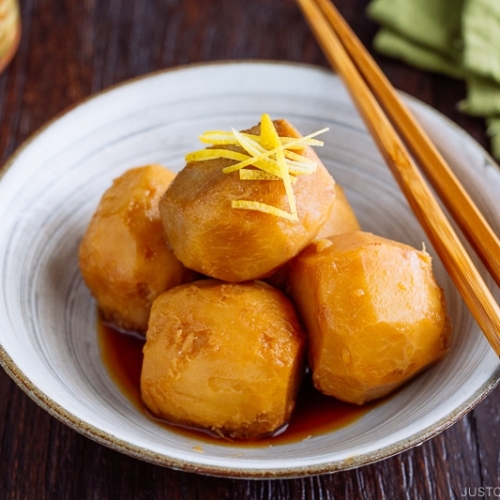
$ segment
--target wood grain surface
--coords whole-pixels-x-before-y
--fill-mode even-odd
[[[294,1],[290,0],[53,0],[22,0],[22,39],[17,55],[0,78],[0,164],[4,163],[20,144],[45,123],[91,94],[127,79],[161,69],[197,62],[237,59],[264,59],[306,62],[324,67],[328,66]],[[401,499],[495,498],[500,496],[499,477],[500,426],[499,389],[452,427],[421,446],[375,464],[336,474],[290,480],[237,480],[208,477],[166,469],[130,458],[97,444],[62,424],[32,402],[4,372],[0,370],[0,499],[254,499],[258,500]],[[375,54],[376,59],[395,86],[431,105],[462,127],[488,150],[488,143],[483,122],[460,114],[455,105],[466,93],[462,82],[417,70]],[[337,0],[336,5],[365,44],[371,49],[371,41],[377,27],[364,16],[368,0]]]

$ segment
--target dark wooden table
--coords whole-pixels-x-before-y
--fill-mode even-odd
[[[55,115],[93,93],[116,83],[156,70],[194,62],[233,59],[258,59],[300,61],[327,67],[326,62],[293,0],[22,0],[23,34],[18,54],[0,78],[0,164],[4,162],[24,140]],[[147,499],[316,499],[437,499],[499,496],[500,409],[498,403],[500,388],[455,425],[421,446],[384,461],[358,469],[329,475],[289,480],[237,480],[208,477],[171,470],[145,463],[108,449],[69,429],[35,405],[2,370],[0,376],[0,499]],[[455,105],[465,94],[464,84],[448,78],[415,70],[403,64],[375,55],[377,60],[395,86],[431,105],[460,125],[488,150],[483,121],[460,115]],[[338,0],[337,5],[368,48],[377,27],[364,16],[368,0]]]

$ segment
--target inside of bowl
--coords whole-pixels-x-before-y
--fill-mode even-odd
[[[82,104],[34,137],[11,163],[0,184],[0,253],[3,257],[0,268],[2,328],[0,338],[6,368],[18,378],[34,398],[50,408],[56,416],[95,439],[141,458],[169,465],[219,472],[244,471],[250,475],[273,471],[288,473],[339,469],[367,463],[415,445],[453,423],[488,392],[498,379],[498,360],[474,322],[390,174],[339,80],[329,72],[308,67],[265,63],[200,66],[143,78],[98,96]],[[78,245],[99,199],[112,180],[130,167],[159,162],[176,171],[183,167],[185,153],[199,149],[198,135],[209,129],[247,128],[257,122],[263,112],[290,120],[304,134],[328,126],[319,155],[338,183],[343,186],[364,230],[420,247],[424,244],[433,257],[437,280],[444,290],[453,327],[452,349],[449,356],[352,424],[338,430],[298,442],[275,446],[230,446],[204,442],[164,428],[137,410],[112,381],[102,362],[97,339],[96,306],[78,271]],[[500,188],[500,174],[471,139],[424,105],[411,101],[411,106],[465,182],[497,231],[500,227],[499,204],[493,193]],[[284,83],[279,89],[268,83],[278,80]]]

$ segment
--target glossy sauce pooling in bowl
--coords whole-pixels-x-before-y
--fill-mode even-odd
[[[238,445],[262,446],[284,444],[301,441],[309,438],[339,429],[356,421],[380,403],[380,402],[359,406],[341,402],[335,399],[321,394],[313,388],[309,378],[305,379],[298,398],[297,405],[288,426],[282,431],[274,436],[253,441],[237,441]],[[231,442],[217,437],[205,432],[171,425],[154,417],[149,413],[141,399],[140,388],[140,376],[143,356],[142,351],[144,341],[140,336],[122,333],[106,324],[99,317],[98,326],[98,334],[102,357],[107,370],[112,378],[126,397],[133,403],[135,407],[157,423],[170,429],[190,436],[198,440],[220,444],[230,444]]]

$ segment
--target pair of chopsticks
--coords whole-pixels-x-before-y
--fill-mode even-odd
[[[500,241],[442,157],[380,69],[338,11],[329,0],[296,0],[332,67],[341,77],[367,126],[413,211],[430,240],[462,297],[494,350],[500,357],[500,309],[409,152],[408,147],[438,195],[496,282],[500,287]]]

